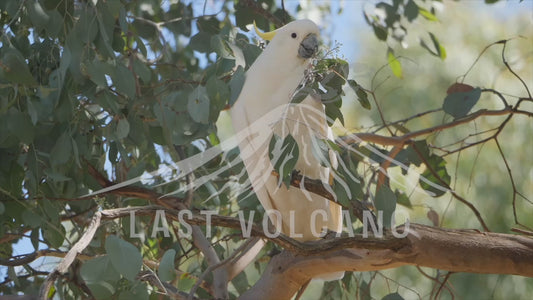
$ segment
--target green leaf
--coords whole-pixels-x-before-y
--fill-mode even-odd
[[[348,80],[348,83],[350,87],[354,90],[357,96],[357,98],[362,107],[368,110],[369,110],[371,109],[371,105],[368,99],[368,96],[365,90],[354,80]]]
[[[60,165],[66,163],[70,159],[72,152],[72,139],[66,130],[57,140],[55,144],[50,153],[50,161],[52,166]]]
[[[191,274],[188,273],[183,273],[180,277],[180,278],[178,282],[178,289],[184,291],[188,291],[193,287],[196,282],[196,279],[189,275]]]
[[[81,13],[77,23],[75,25],[73,34],[83,42],[86,43],[91,43],[96,37],[98,33],[98,25],[97,18],[93,11],[94,10],[84,9]]]
[[[142,263],[142,258],[141,254],[137,248],[131,244],[121,239],[114,235],[111,235],[106,238],[105,244],[105,248],[108,255],[114,268],[128,280],[133,281],[141,269]]]
[[[129,133],[130,129],[130,126],[128,121],[126,118],[122,118],[118,120],[115,133],[118,139],[122,139],[127,137]]]
[[[38,28],[42,28],[46,26],[50,18],[46,12],[44,10],[39,1],[26,1],[26,6],[28,10],[28,14],[33,25],[34,25]]]
[[[173,249],[168,249],[164,254],[160,261],[160,262],[157,274],[162,281],[171,281],[175,279],[176,273],[174,261],[176,253],[177,252]]]
[[[242,49],[246,64],[247,68],[251,66],[258,56],[262,53],[262,49],[259,47],[255,45],[246,43],[245,45],[241,47]]]
[[[233,50],[232,50],[224,39],[219,35],[213,35],[211,38],[210,44],[210,48],[214,50],[220,58],[234,58]]]
[[[245,272],[241,272],[231,281],[233,285],[239,294],[242,294],[250,288],[250,284],[249,283]]]
[[[21,54],[17,51],[13,49],[9,49],[2,57],[0,63],[0,78],[3,77],[9,81],[16,84],[31,85],[36,85],[37,83],[31,73],[24,59]]]
[[[115,268],[114,268],[108,255],[103,255],[84,262],[80,270],[80,274],[83,279],[97,300],[98,299],[109,299],[115,293],[117,282],[120,278],[120,275]]]
[[[233,75],[230,82],[230,87],[231,95],[229,105],[232,106],[238,98],[241,92],[242,88],[244,84],[245,78],[244,70],[242,66],[239,66]]]
[[[364,280],[363,280],[360,285],[360,292],[361,300],[370,300],[372,299],[371,294],[370,285]]]
[[[210,102],[210,114],[209,119],[213,121],[217,120],[221,110],[225,109],[229,101],[231,93],[229,85],[215,76],[212,76],[207,80],[206,87],[207,94],[209,98]]]
[[[427,169],[421,174],[421,178],[419,179],[420,185],[423,189],[427,191],[431,196],[436,197],[442,196],[447,191],[446,186],[450,186],[451,178],[447,171],[446,166],[446,161],[441,157],[433,154],[426,160],[429,165]],[[430,169],[431,168],[436,174],[433,173]],[[426,180],[432,183],[431,184],[425,181]],[[423,181],[422,177],[425,179]]]
[[[31,228],[36,228],[42,225],[43,221],[43,217],[40,215],[36,214],[33,210],[34,209],[26,209],[22,214],[22,219],[25,225]]]
[[[401,205],[408,208],[412,209],[413,207],[408,196],[405,193],[398,190],[395,190],[396,200],[397,198],[397,204]]]
[[[391,223],[392,217],[394,213],[396,206],[396,202],[397,202],[395,194],[393,193],[388,185],[383,184],[379,188],[375,196],[375,206],[377,211],[383,211],[383,226],[386,228],[390,228],[392,224]]]
[[[297,143],[293,136],[289,134],[282,140],[278,135],[274,134],[270,140],[269,149],[269,156],[274,168],[279,174],[279,183],[283,182],[287,188],[290,186],[291,176],[295,166],[298,160],[299,154],[299,148]]]
[[[210,53],[211,51],[211,34],[208,33],[203,31],[200,31],[195,35],[191,37],[189,45],[192,49],[202,53]]]
[[[126,67],[122,65],[118,65],[116,69],[116,73],[111,75],[114,84],[118,92],[126,95],[130,98],[134,98],[136,94],[136,81],[134,77],[132,72]]]
[[[387,57],[389,65],[394,75],[398,78],[402,78],[402,69],[401,64],[397,58],[395,56],[392,49],[390,47],[387,52]]]
[[[42,227],[43,237],[46,242],[53,248],[60,248],[62,245],[64,241],[66,233],[66,231],[62,224],[47,224]]]
[[[409,0],[405,6],[404,11],[404,15],[407,19],[410,23],[411,22],[418,17],[419,12],[419,8],[417,4],[413,1],[415,0]]]
[[[149,296],[147,287],[146,283],[142,283],[140,284],[136,282],[132,287],[131,289],[125,291],[121,291],[118,300],[128,300],[132,299],[139,300],[148,300]]]
[[[34,105],[32,100],[28,97],[27,100],[27,105],[28,113],[30,117],[32,124],[32,125],[36,125],[36,124],[38,120],[38,114],[37,110]]]
[[[450,115],[454,117],[454,119],[458,119],[466,116],[478,101],[481,95],[481,88],[476,88],[468,92],[460,92],[452,93],[446,96],[443,103],[443,110]]]
[[[313,92],[313,88],[307,85],[297,91],[293,96],[291,100],[291,103],[299,103],[305,99],[309,94]]]
[[[189,94],[188,99],[187,110],[192,119],[196,122],[204,124],[208,124],[209,120],[210,110],[210,102],[205,86],[198,86]]]
[[[340,109],[340,104],[342,103],[340,97],[336,100],[337,101],[326,103],[325,104],[325,114],[326,112],[328,126],[332,126],[336,119],[340,119],[339,120],[343,126],[344,124],[344,117],[341,110]]]
[[[420,15],[421,15],[426,19],[430,21],[438,21],[438,19],[434,14],[427,10],[421,7],[419,7],[419,11]]]
[[[388,36],[388,32],[386,28],[380,25],[374,24],[372,24],[372,26],[375,35],[379,40],[386,41]]]
[[[111,65],[108,64],[104,62],[97,60],[95,60],[91,63],[87,64],[85,69],[91,80],[92,81],[100,87],[107,87],[108,85],[105,75],[108,74],[108,75],[114,72],[112,69]]]
[[[437,54],[443,61],[446,57],[446,51],[443,45],[441,44],[440,44],[438,40],[432,32],[429,33],[435,48],[437,50]]]
[[[36,229],[33,229],[30,235],[30,239],[35,251],[38,251],[39,249],[39,243],[40,229],[38,228],[34,228]]]
[[[18,111],[13,111],[8,115],[7,122],[7,126],[12,135],[18,138],[22,142],[26,144],[30,144],[34,140],[35,134],[35,128],[32,124],[31,119],[29,115]]]
[[[140,79],[146,84],[150,82],[152,77],[152,70],[144,63],[140,60],[138,59],[134,59],[133,62],[133,70]]]
[[[389,294],[383,297],[382,300],[404,300],[404,299],[400,294],[396,293],[393,293]]]
[[[429,34],[433,44],[433,49],[428,46],[425,41],[421,39],[420,41],[420,45],[425,49],[432,55],[436,56],[442,59],[443,60],[445,59],[447,55],[444,46],[441,45],[438,40],[433,33],[430,32]]]

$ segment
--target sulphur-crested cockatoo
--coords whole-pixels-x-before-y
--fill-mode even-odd
[[[292,186],[288,188],[284,185],[278,183],[278,178],[271,173],[274,169],[269,157],[269,142],[274,133],[283,138],[291,134],[298,144],[299,156],[294,169],[309,178],[320,179],[324,182],[329,182],[330,168],[323,167],[313,151],[317,139],[332,138],[331,130],[327,125],[324,107],[320,100],[310,95],[298,104],[290,104],[292,96],[304,78],[304,74],[311,64],[311,59],[317,51],[319,30],[316,24],[309,20],[298,20],[290,23],[272,32],[264,33],[257,32],[262,38],[270,42],[249,69],[246,74],[244,85],[238,98],[231,109],[232,123],[239,139],[239,148],[254,191],[275,226],[283,233],[301,241],[315,240],[328,230],[338,232],[342,231],[342,215],[340,206],[320,196]],[[330,161],[335,161],[335,156],[329,152]]]

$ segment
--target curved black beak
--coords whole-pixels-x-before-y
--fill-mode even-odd
[[[298,56],[305,59],[311,58],[318,50],[318,40],[316,35],[314,34],[308,34],[310,35],[306,36],[300,44],[298,52]]]

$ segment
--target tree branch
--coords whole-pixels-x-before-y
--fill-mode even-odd
[[[415,224],[411,224],[410,233],[406,239],[409,245],[396,250],[367,250],[355,248],[340,250],[323,255],[319,254],[308,256],[301,256],[285,251],[273,258],[260,279],[252,288],[242,295],[240,299],[256,299],[260,294],[262,299],[288,299],[293,296],[306,281],[321,274],[342,271],[371,271],[394,268],[404,265],[415,265],[457,272],[465,272],[491,274],[512,274],[526,276],[533,276],[533,239],[515,235],[481,232],[473,230],[455,230],[438,228]]]

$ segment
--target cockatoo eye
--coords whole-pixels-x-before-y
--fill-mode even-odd
[[[296,33],[292,33],[291,36],[292,38],[296,38],[297,36],[297,34]]]

